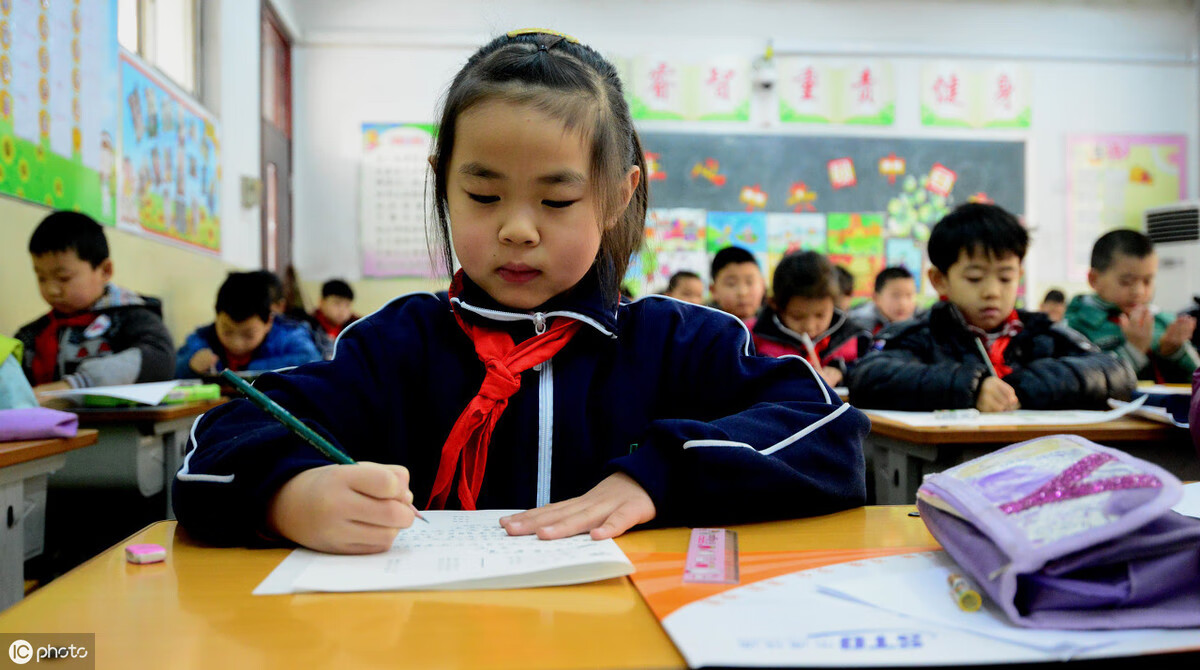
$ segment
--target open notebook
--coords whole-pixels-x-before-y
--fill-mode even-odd
[[[437,590],[504,589],[577,584],[632,574],[633,566],[613,540],[593,541],[586,534],[547,542],[533,536],[508,536],[498,520],[519,510],[482,510],[478,511],[422,511],[429,524],[418,522],[399,533],[390,550],[381,554],[348,556],[325,554],[304,549],[295,550],[254,590],[255,596],[316,591],[337,592],[400,590]]]

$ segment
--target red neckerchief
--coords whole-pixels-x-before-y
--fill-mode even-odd
[[[238,356],[227,351],[225,352],[226,364],[226,368],[232,371],[242,371],[247,369],[253,358],[253,351],[243,355]]]
[[[332,338],[336,338],[345,326],[336,324],[327,318],[319,308],[311,314],[325,332]]]
[[[508,333],[468,323],[455,311],[457,322],[473,343],[479,360],[483,362],[486,372],[479,391],[459,416],[451,430],[443,447],[427,509],[444,509],[457,469],[458,473],[457,494],[463,510],[474,510],[486,467],[487,450],[494,427],[506,408],[508,401],[520,388],[520,374],[551,358],[567,344],[580,328],[581,322],[573,319],[558,318],[548,330],[517,345]],[[462,270],[453,279],[449,293],[451,298],[456,297],[462,290]]]
[[[984,332],[977,328],[970,326],[974,334],[982,340],[998,376],[1002,379],[1012,372],[1012,368],[1004,362],[1004,353],[1012,338],[1022,331],[1023,325],[1014,309],[1001,324],[998,336],[989,345],[989,334]]]
[[[63,328],[90,325],[100,314],[90,311],[67,317],[60,317],[52,310],[48,315],[49,323],[36,337],[34,343],[34,352],[35,356],[32,362],[32,371],[35,386],[55,381],[60,340],[60,332]]]

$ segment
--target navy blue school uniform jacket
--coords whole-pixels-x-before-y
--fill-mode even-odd
[[[980,385],[989,372],[977,345],[979,334],[968,325],[960,310],[949,301],[941,301],[920,317],[881,330],[873,352],[862,358],[850,372],[847,383],[851,402],[857,407],[909,411],[926,411],[975,407]],[[1004,364],[1012,370],[1002,379],[1013,387],[1023,409],[1107,409],[1108,397],[1128,400],[1137,382],[1130,366],[1098,349],[1083,336],[1062,324],[1055,325],[1045,314],[1015,310],[1021,328],[1010,340],[1003,353]]]
[[[804,360],[754,357],[747,328],[732,315],[658,296],[619,305],[602,299],[593,272],[574,289],[551,300],[534,314],[502,308],[467,278],[461,295],[451,301],[445,293],[404,295],[342,332],[333,359],[259,377],[256,386],[357,460],[401,464],[409,468],[416,505],[426,507],[444,442],[455,420],[479,388],[485,373],[471,342],[455,321],[453,309],[470,322],[510,331],[518,343],[534,334],[536,325],[557,317],[577,318],[585,325],[554,358],[521,375],[521,386],[498,421],[490,445],[477,508],[530,508],[582,495],[614,471],[626,472],[646,490],[656,505],[658,525],[714,524],[817,515],[864,504],[865,489],[862,441],[870,426],[866,416],[839,399]],[[255,544],[262,540],[268,503],[285,482],[303,470],[329,464],[318,452],[243,398],[214,409],[197,420],[174,488],[176,516],[191,534],[214,544]],[[459,505],[453,493],[446,506]]]

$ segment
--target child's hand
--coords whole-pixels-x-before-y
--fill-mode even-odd
[[[198,351],[193,355],[189,362],[189,366],[193,372],[202,375],[215,373],[215,366],[219,361],[219,357],[211,350],[206,348]]]
[[[1196,318],[1186,315],[1181,315],[1167,327],[1159,342],[1159,350],[1162,355],[1167,356],[1173,355],[1191,338],[1196,326]]]
[[[1144,353],[1148,352],[1151,346],[1154,322],[1153,316],[1145,305],[1139,305],[1127,314],[1121,314],[1118,318],[1118,324],[1128,343]]]
[[[390,548],[399,530],[409,527],[414,521],[413,495],[409,489],[409,472],[402,466],[361,462],[353,465],[332,465],[315,468],[300,473],[283,485],[273,498],[268,508],[267,521],[273,531],[305,547],[328,553],[361,554],[382,552]]]
[[[540,539],[558,539],[590,531],[591,539],[600,540],[618,536],[637,524],[648,522],[657,515],[654,503],[638,483],[626,474],[618,472],[607,477],[584,495],[503,518],[499,521],[510,535],[536,534]]]
[[[831,386],[838,386],[843,380],[843,374],[838,368],[827,366],[822,368],[820,373],[827,383]]]
[[[1020,405],[1014,389],[1000,378],[989,376],[981,382],[976,408],[982,412],[999,412],[1019,409]]]

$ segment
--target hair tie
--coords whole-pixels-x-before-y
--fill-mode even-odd
[[[538,51],[541,52],[548,52],[548,48],[547,45],[543,44],[539,44],[538,47]]]

